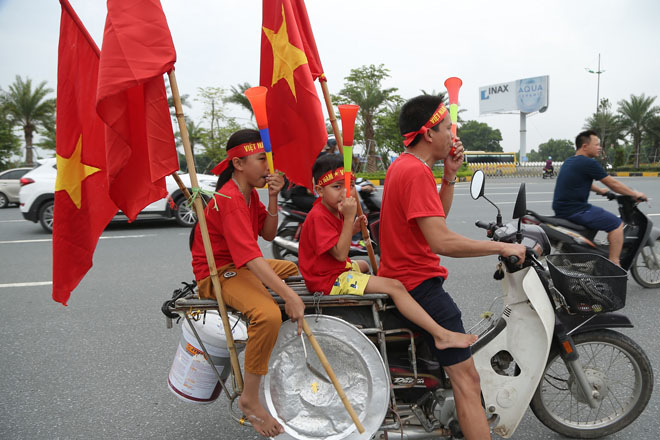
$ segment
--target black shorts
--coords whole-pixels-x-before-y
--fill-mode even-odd
[[[444,279],[441,277],[435,277],[426,280],[410,291],[411,295],[434,320],[440,325],[448,330],[461,333],[466,333],[462,322],[460,310],[451,297],[443,288]],[[472,353],[470,348],[450,348],[443,350],[438,350],[435,346],[433,338],[430,334],[412,323],[411,326],[423,334],[431,351],[441,366],[449,366],[457,364],[470,358]]]

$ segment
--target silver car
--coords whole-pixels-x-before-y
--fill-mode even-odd
[[[8,207],[10,203],[16,204],[20,201],[18,196],[20,187],[20,180],[22,176],[33,168],[15,168],[0,172],[0,208],[4,208]]]

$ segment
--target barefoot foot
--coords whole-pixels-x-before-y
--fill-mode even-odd
[[[284,432],[283,428],[267,411],[259,402],[246,402],[242,396],[239,400],[238,405],[239,409],[245,414],[246,418],[258,433],[266,437],[274,437]]]
[[[441,350],[454,347],[457,348],[466,348],[470,346],[476,342],[479,336],[472,334],[465,334],[456,332],[446,331],[440,336],[434,336],[435,345],[437,349]]]

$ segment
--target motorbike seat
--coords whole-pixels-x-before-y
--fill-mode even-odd
[[[557,226],[562,226],[568,228],[577,232],[588,232],[590,229],[584,226],[574,223],[562,218],[551,216],[545,216],[541,215],[529,210],[529,213],[540,220],[542,222]]]

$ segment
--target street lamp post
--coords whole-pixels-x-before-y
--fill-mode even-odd
[[[595,70],[589,68],[585,68],[588,72],[593,74],[597,74],[598,78],[597,85],[597,100],[596,113],[598,113],[599,109],[599,103],[600,105],[599,98],[600,76],[601,74],[605,72],[605,70],[601,70],[600,65],[601,54],[599,52],[598,59],[598,67],[596,71],[593,71]]]

